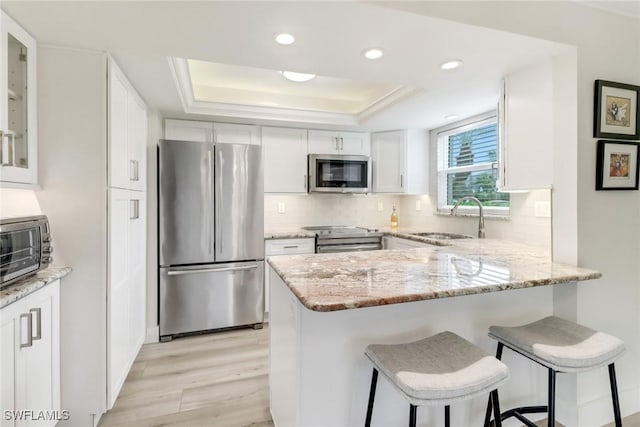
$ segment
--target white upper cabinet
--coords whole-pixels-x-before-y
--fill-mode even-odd
[[[141,191],[146,189],[146,141],[147,129],[146,106],[114,61],[110,58],[108,70],[109,82],[108,98],[109,126],[108,136],[109,140],[109,187],[128,189]]]
[[[1,64],[0,77],[0,182],[15,184],[37,184],[37,131],[36,52],[36,40],[7,15],[1,11],[0,37],[1,35],[0,50]]]
[[[260,137],[260,127],[254,125],[228,124],[222,123],[213,123],[214,143],[229,143],[242,144],[259,145],[261,144]]]
[[[499,104],[499,139],[500,163],[498,185],[501,190],[522,190],[551,187],[553,176],[553,122],[554,118],[553,83],[553,65],[548,61],[508,75],[503,79],[503,88]],[[556,112],[556,116],[561,118],[561,112]]]
[[[374,193],[428,194],[428,134],[426,130],[398,130],[383,132],[373,133],[371,137],[373,194]]]
[[[262,132],[264,175],[264,193],[307,193],[307,174],[307,129],[263,127]]]
[[[164,121],[164,139],[171,140],[176,140],[200,142],[213,142],[213,122],[208,122],[184,120],[166,119]]]
[[[369,156],[371,152],[369,134],[361,132],[345,132],[331,131],[309,130],[308,135],[308,142],[309,154],[331,154],[360,155]]]

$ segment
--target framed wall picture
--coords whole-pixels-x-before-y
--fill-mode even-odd
[[[633,142],[611,141],[600,140],[597,145],[596,176],[596,190],[638,190],[639,174],[638,175],[639,148],[640,144]]]
[[[595,80],[594,124],[594,137],[621,139],[640,140],[640,119],[639,104],[640,86],[626,84],[601,80]]]

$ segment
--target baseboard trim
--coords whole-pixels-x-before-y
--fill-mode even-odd
[[[152,327],[148,327],[146,331],[146,335],[145,339],[144,344],[154,343],[158,343],[159,341],[159,326],[157,325]]]
[[[578,425],[583,426],[602,426],[610,423],[614,420],[611,397],[608,393],[602,397],[579,405],[578,414],[579,418]],[[640,411],[640,388],[624,390],[619,391],[619,399],[622,418],[631,415]]]

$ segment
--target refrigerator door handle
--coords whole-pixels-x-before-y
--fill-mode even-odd
[[[222,203],[223,197],[222,197],[218,197],[215,206],[215,219],[214,223],[216,224],[215,228],[216,242],[217,247],[216,251],[222,254],[224,250],[223,237],[222,231],[224,227],[220,226],[222,220],[220,214],[222,207]],[[223,178],[222,173],[218,170],[218,175],[216,191],[220,196],[222,196],[222,192],[224,188],[223,181],[222,183]],[[223,154],[221,150],[217,150],[219,162],[218,164],[220,165],[224,164]]]
[[[212,173],[212,155],[211,150],[207,150],[207,176],[209,203],[209,217],[213,212],[213,196]],[[214,227],[209,220],[209,228],[210,226],[209,235],[209,245],[208,249],[210,254],[214,253],[213,252],[213,241]]]
[[[249,270],[258,268],[258,265],[249,265],[251,266],[231,267],[216,268],[204,269],[180,270],[169,271],[166,275],[173,276],[190,274],[209,273],[213,273],[233,271],[238,271]]]

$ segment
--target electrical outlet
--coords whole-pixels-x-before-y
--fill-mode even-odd
[[[536,201],[534,204],[534,215],[535,217],[546,218],[550,218],[551,216],[551,206],[549,201]]]
[[[416,200],[415,205],[415,210],[417,211],[421,211],[421,202],[420,200]]]
[[[286,212],[286,207],[284,202],[278,202],[278,213],[280,213],[282,214]]]
[[[380,212],[382,212],[384,207],[383,208],[383,204],[382,202],[378,202],[377,205],[377,210]]]

